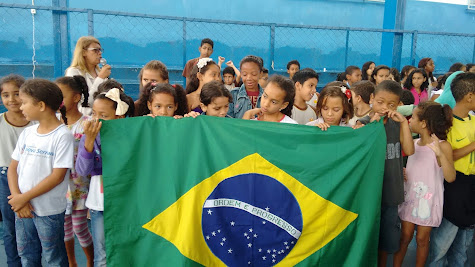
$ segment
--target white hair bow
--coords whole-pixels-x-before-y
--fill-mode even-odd
[[[208,62],[212,61],[212,58],[208,58],[210,57],[206,58],[202,58],[198,60],[197,66],[200,71],[204,66],[205,66],[209,63]]]
[[[126,102],[122,101],[120,97],[120,89],[116,88],[112,88],[106,93],[105,94],[106,97],[117,103],[117,106],[115,115],[121,116],[125,114],[128,110],[129,106]]]

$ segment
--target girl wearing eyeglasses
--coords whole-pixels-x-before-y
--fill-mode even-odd
[[[85,78],[89,89],[89,95],[93,95],[97,90],[99,85],[109,77],[111,73],[111,66],[107,64],[103,65],[100,69],[99,64],[104,50],[102,49],[99,41],[95,37],[89,36],[84,36],[78,39],[75,49],[72,62],[70,67],[66,69],[65,76],[81,75]],[[91,108],[85,108],[81,106],[82,101],[79,105],[79,110],[85,115],[91,115]],[[89,100],[89,106],[92,106],[93,102],[92,97]]]

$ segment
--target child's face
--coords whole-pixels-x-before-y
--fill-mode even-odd
[[[295,73],[299,71],[299,66],[295,64],[292,64],[287,71],[287,74],[288,72],[290,78],[292,78]]]
[[[263,88],[265,88],[267,86],[268,80],[268,73],[263,73],[259,80],[259,85]]]
[[[305,101],[309,101],[315,95],[316,91],[316,87],[319,81],[315,78],[310,78],[303,83],[303,85],[298,82],[295,85],[296,89],[296,93]]]
[[[216,97],[212,99],[211,103],[207,106],[201,104],[201,107],[204,112],[206,112],[206,115],[210,116],[221,117],[225,117],[229,109],[229,99],[226,97],[222,96],[220,97]]]
[[[203,58],[210,57],[213,52],[213,49],[211,45],[207,43],[204,43],[200,48],[199,46],[200,57]]]
[[[414,73],[414,75],[412,77],[412,85],[416,88],[421,88],[422,84],[426,81],[426,78],[420,73]]]
[[[262,113],[269,115],[274,114],[281,111],[281,110],[286,108],[289,103],[285,102],[286,92],[279,87],[274,83],[269,83],[266,87],[262,95],[260,104]]]
[[[145,87],[146,84],[151,83],[168,83],[168,78],[167,80],[163,80],[160,71],[151,69],[146,69],[144,70],[143,70],[141,82],[142,88]]]
[[[78,104],[81,99],[81,95],[76,93],[68,86],[64,84],[58,83],[57,84],[58,86],[62,92],[63,96],[63,102],[67,112],[71,110],[77,109]]]
[[[232,85],[234,81],[234,76],[232,74],[226,73],[227,74],[223,74],[223,78],[224,84],[228,85]]]
[[[344,112],[343,101],[340,97],[334,97],[330,96],[325,99],[324,98],[321,111],[320,111],[325,123],[336,126],[339,125],[342,118]]]
[[[112,100],[106,99],[96,99],[93,104],[92,111],[92,118],[94,119],[111,120],[119,118],[119,116],[115,115],[116,111],[114,107],[114,103]]]
[[[377,113],[381,114],[385,114],[389,111],[395,111],[397,108],[400,101],[400,97],[388,91],[384,90],[380,90],[374,95],[372,95],[370,102],[373,106],[372,107],[374,112]]]
[[[151,112],[152,115],[156,116],[160,116],[173,117],[175,112],[176,111],[178,107],[174,101],[174,97],[169,94],[163,93],[158,93],[153,96],[152,101],[153,102],[147,102],[148,107]]]
[[[3,104],[7,110],[12,112],[17,113],[21,112],[20,108],[21,104],[21,100],[19,96],[19,89],[13,82],[9,82],[2,85],[1,95],[1,99]]]
[[[428,72],[434,72],[435,68],[435,64],[433,60],[431,60],[433,59],[429,60],[425,67],[425,70]]]
[[[350,85],[359,81],[361,81],[362,77],[362,73],[361,70],[357,69],[353,71],[351,75],[346,75],[347,80]]]
[[[200,82],[200,84],[204,85],[205,84],[212,81],[221,81],[220,78],[220,70],[218,66],[214,64],[208,68],[204,74],[202,74],[198,72],[197,76]]]
[[[40,112],[41,112],[41,106],[39,102],[38,102],[32,97],[20,91],[19,96],[21,103],[20,109],[27,120],[31,121],[38,120]]]
[[[241,74],[242,80],[247,90],[248,89],[257,89],[258,87],[258,82],[260,78],[261,72],[258,65],[256,63],[252,62],[246,62],[242,64],[241,69]]]
[[[375,79],[375,84],[377,85],[385,80],[389,80],[389,70],[385,69],[380,69],[376,74],[374,77]]]
[[[87,64],[95,66],[99,64],[102,57],[101,47],[100,44],[96,43],[92,43],[83,51],[83,55],[85,60]]]
[[[420,133],[420,131],[423,127],[425,123],[424,122],[419,120],[418,114],[420,111],[420,109],[416,107],[413,111],[412,116],[409,120],[409,126],[412,132],[415,133]]]
[[[473,66],[468,70],[466,71],[468,72],[475,73],[475,66]]]
[[[369,78],[371,76],[375,67],[375,65],[373,62],[369,67],[367,71],[366,72]]]

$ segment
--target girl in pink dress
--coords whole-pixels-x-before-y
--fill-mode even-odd
[[[416,239],[417,243],[416,266],[424,266],[429,250],[429,240],[432,227],[438,227],[442,221],[444,180],[450,183],[455,180],[455,171],[453,162],[451,145],[446,141],[447,133],[452,124],[452,109],[447,105],[442,106],[434,102],[429,101],[419,104],[414,110],[409,124],[411,131],[420,135],[419,139],[414,140],[415,153],[408,158],[404,188],[405,201],[399,205],[399,214],[402,230],[400,244],[400,249],[394,256],[394,266],[401,266],[408,246],[414,236],[415,225],[417,225],[417,232]]]

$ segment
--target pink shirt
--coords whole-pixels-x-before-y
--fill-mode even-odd
[[[412,87],[411,90],[410,90],[413,95],[415,100],[414,105],[418,105],[420,103],[424,102],[428,100],[428,94],[426,89],[422,90],[420,94],[418,93],[414,87]]]

